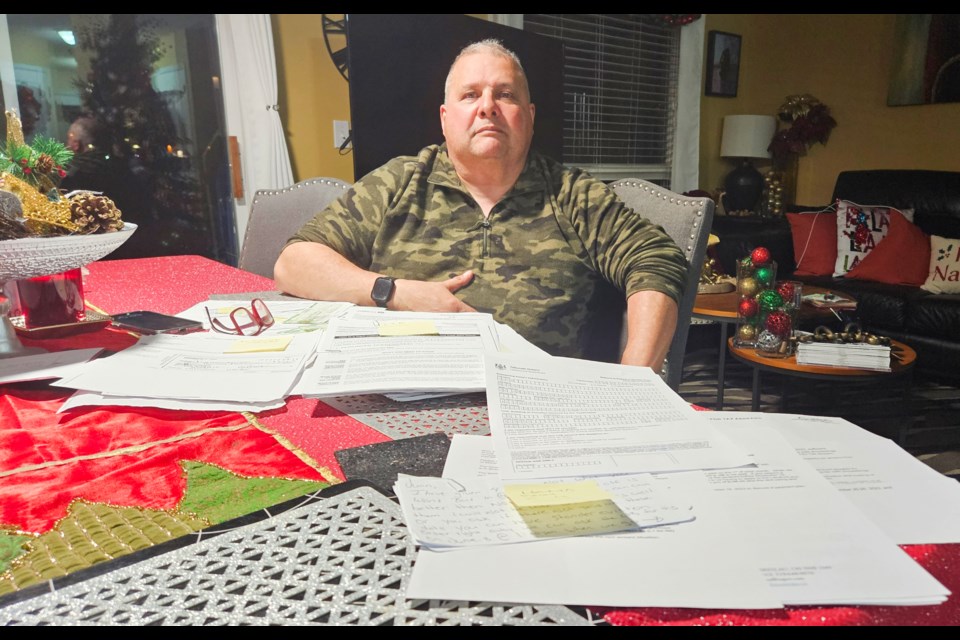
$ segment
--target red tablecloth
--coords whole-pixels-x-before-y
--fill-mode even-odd
[[[944,604],[933,607],[794,607],[783,610],[729,612],[710,610],[647,608],[631,609],[593,608],[611,623],[617,625],[803,625],[818,626],[841,625],[960,625],[960,545],[914,545],[903,548],[955,594]],[[89,303],[109,313],[145,309],[174,314],[208,298],[211,293],[240,293],[274,288],[272,280],[196,256],[170,257],[98,262],[90,265],[84,292]],[[387,440],[384,435],[319,401],[292,397],[284,408],[262,413],[253,418],[265,432],[273,434],[287,447],[306,454],[325,475],[331,478],[344,478],[333,454],[337,449]],[[122,348],[133,341],[129,334],[106,329],[89,334],[62,339],[26,342],[56,349],[98,345],[113,349]]]

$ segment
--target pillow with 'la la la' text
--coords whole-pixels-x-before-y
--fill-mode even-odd
[[[899,211],[907,221],[913,222],[913,209],[905,209],[899,210],[889,206],[873,205],[862,205],[845,200],[837,200],[837,255],[833,275],[835,277],[843,277],[861,261],[889,232],[891,211]]]

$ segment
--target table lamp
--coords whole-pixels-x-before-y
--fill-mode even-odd
[[[768,148],[776,131],[777,125],[775,116],[755,115],[733,115],[725,117],[722,132],[721,157],[738,159],[741,163],[728,174],[725,181],[723,202],[726,212],[749,210],[754,212],[762,194],[764,184],[763,175],[753,166],[752,159],[769,159],[771,155]]]

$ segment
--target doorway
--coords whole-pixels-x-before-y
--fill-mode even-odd
[[[214,14],[5,14],[10,46],[8,54],[0,46],[0,79],[3,83],[4,108],[17,106],[27,143],[37,134],[61,141],[84,136],[60,188],[100,191],[115,202],[125,220],[138,224],[138,231],[108,259],[197,254],[234,266],[238,259],[234,206],[231,190],[223,99],[220,89],[219,53]]]

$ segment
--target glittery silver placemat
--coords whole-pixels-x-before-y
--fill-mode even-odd
[[[50,585],[54,591],[0,608],[0,624],[7,625],[302,625],[587,625],[592,623],[567,607],[499,604],[460,601],[408,600],[403,598],[416,556],[415,547],[402,520],[399,506],[372,488],[363,486],[329,497],[305,497],[303,504],[261,521],[214,534],[200,532],[196,543],[60,588]]]
[[[378,394],[340,396],[321,398],[323,402],[380,432],[394,440],[423,435],[441,431],[450,436],[457,434],[486,435],[490,433],[485,393],[472,393],[406,402],[399,402]]]

